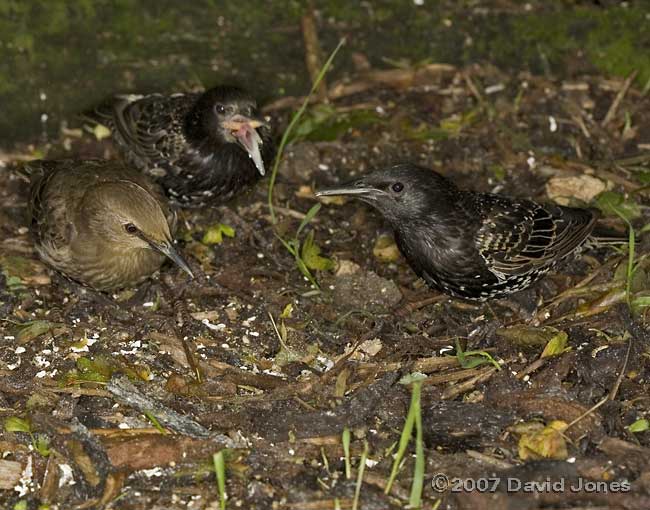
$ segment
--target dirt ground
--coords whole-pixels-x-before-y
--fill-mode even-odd
[[[414,434],[389,495],[385,491],[411,399],[412,386],[399,383],[405,374],[421,373],[421,417],[425,463],[423,507],[443,509],[650,508],[650,393],[650,349],[647,322],[646,238],[639,236],[633,253],[636,272],[627,278],[628,252],[604,247],[590,249],[512,300],[470,305],[429,291],[396,252],[387,227],[378,214],[358,202],[329,201],[296,237],[303,215],[317,203],[312,191],[393,162],[408,160],[426,165],[473,189],[586,205],[606,189],[639,231],[646,223],[650,164],[650,100],[639,82],[591,73],[561,78],[506,73],[487,65],[462,68],[432,65],[375,76],[361,66],[347,90],[325,107],[314,105],[300,127],[301,138],[289,144],[274,187],[277,222],[274,226],[266,200],[268,180],[230,205],[205,211],[185,211],[180,246],[198,275],[193,280],[169,265],[144,288],[104,297],[79,288],[44,267],[33,252],[25,217],[26,183],[13,164],[47,150],[47,157],[112,155],[110,142],[73,129],[48,147],[28,147],[3,157],[0,187],[0,310],[0,414],[6,425],[0,435],[0,508],[218,509],[220,500],[212,455],[225,451],[227,508],[304,510],[353,508],[356,488],[360,490],[358,509],[405,508],[413,483],[417,438]],[[279,238],[305,241],[311,234],[321,256],[334,262],[332,269],[313,271],[320,288],[310,285]],[[268,106],[280,135],[297,101]],[[204,237],[222,223],[236,232],[218,243]],[[604,217],[606,225],[624,232],[626,224],[614,213]],[[342,440],[345,427],[351,432],[350,453],[345,455]],[[548,343],[557,347],[554,355],[541,357]],[[366,457],[361,482],[357,481],[361,456]],[[346,456],[352,465],[346,477]]]

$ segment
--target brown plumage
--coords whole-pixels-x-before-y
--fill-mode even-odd
[[[46,161],[38,160],[25,165],[31,177],[30,205],[31,225],[37,252],[46,263],[70,278],[100,291],[106,291],[136,285],[158,270],[167,256],[191,276],[191,270],[174,249],[172,237],[176,224],[176,215],[170,208],[162,191],[145,176],[115,161],[99,160],[74,160]]]

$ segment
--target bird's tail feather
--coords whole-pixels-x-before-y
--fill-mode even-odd
[[[102,124],[110,129],[114,124],[114,114],[117,107],[137,100],[142,98],[142,95],[125,94],[123,95],[116,95],[109,98],[91,109],[83,112],[78,115],[80,119],[93,125]]]
[[[591,243],[597,246],[622,246],[628,244],[629,240],[629,232],[623,232],[598,224],[591,233],[590,238]]]

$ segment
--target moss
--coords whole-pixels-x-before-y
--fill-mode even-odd
[[[198,83],[208,86],[221,81],[246,83],[262,101],[283,94],[301,94],[308,88],[299,22],[306,0],[255,1],[243,3],[239,0],[200,0],[182,3],[172,0],[54,0],[48,3],[35,0],[0,0],[0,101],[4,112],[0,119],[0,143],[32,138],[46,128],[54,135],[61,119],[71,117],[115,92],[176,90]],[[475,62],[492,64],[515,71],[522,69],[565,76],[579,51],[583,52],[586,67],[611,75],[625,75],[637,68],[642,85],[650,78],[650,34],[647,17],[650,7],[606,8],[569,6],[563,1],[533,2],[535,12],[517,11],[477,10],[474,2],[427,0],[421,8],[409,1],[378,0],[366,3],[343,0],[316,0],[322,22],[319,35],[324,49],[332,48],[343,33],[349,37],[348,46],[337,59],[333,74],[337,77],[353,68],[350,56],[355,50],[366,54],[374,66],[387,67],[386,60],[433,61],[462,65]],[[47,125],[42,127],[40,120],[43,111],[50,117]],[[38,99],[42,91],[48,95],[45,101]]]

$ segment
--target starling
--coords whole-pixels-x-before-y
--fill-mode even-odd
[[[45,161],[39,160],[28,163],[26,169],[31,178],[29,212],[36,249],[43,261],[68,277],[97,290],[106,291],[135,285],[148,277],[159,268],[167,257],[192,276],[191,270],[173,247],[172,234],[176,225],[176,215],[169,207],[162,191],[145,176],[119,162],[103,160],[73,160]]]
[[[87,116],[91,119],[108,127],[118,148],[127,162],[150,175],[161,184],[172,201],[184,207],[197,207],[223,203],[254,183],[263,176],[275,153],[270,127],[259,115],[255,100],[245,91],[237,87],[219,86],[200,93],[164,95],[154,94],[143,96],[117,96]]]
[[[445,177],[431,170],[410,164],[402,164],[371,173],[350,184],[318,192],[316,196],[347,195],[361,199],[380,211],[394,230],[397,245],[413,270],[432,287],[452,296],[477,301],[503,297],[527,287],[539,279],[565,257],[579,250],[591,235],[599,215],[596,210],[573,208],[492,194],[462,190]]]

